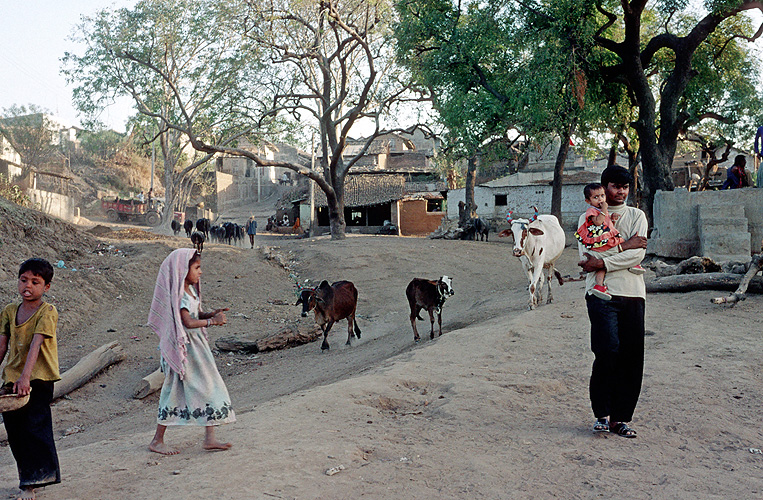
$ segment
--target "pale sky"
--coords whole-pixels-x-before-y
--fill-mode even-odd
[[[22,105],[33,104],[47,109],[67,125],[79,125],[80,121],[72,102],[71,88],[66,85],[65,79],[60,73],[60,59],[67,50],[81,55],[84,50],[68,39],[82,15],[91,15],[106,7],[118,8],[133,6],[138,0],[0,0],[0,102],[0,111],[15,104]],[[133,114],[131,101],[127,98],[105,109],[100,118],[109,128],[123,132],[127,118]],[[755,44],[759,51],[763,43],[759,41]],[[755,14],[756,22],[761,19],[760,14]]]
[[[67,125],[79,125],[80,121],[72,102],[71,88],[66,85],[65,77],[60,74],[60,59],[66,51],[82,54],[84,49],[77,50],[77,45],[67,40],[82,15],[91,15],[107,6],[116,8],[134,5],[136,0],[0,0],[0,102],[0,111],[15,104],[22,105],[34,104],[47,109]],[[103,111],[101,119],[108,127],[123,132],[127,118],[132,114],[130,100],[125,100]]]

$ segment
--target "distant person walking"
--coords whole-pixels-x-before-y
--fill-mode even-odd
[[[246,226],[250,241],[251,246],[252,250],[255,246],[255,241],[257,225],[256,221],[254,216],[252,215],[249,219]]]

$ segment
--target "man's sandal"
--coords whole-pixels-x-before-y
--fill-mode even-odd
[[[619,422],[614,425],[610,428],[610,432],[614,433],[620,436],[627,438],[636,438],[637,436],[636,431],[623,422]]]
[[[593,433],[609,432],[610,430],[609,423],[607,418],[600,418],[595,421],[593,428]]]

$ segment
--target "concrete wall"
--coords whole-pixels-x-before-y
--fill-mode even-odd
[[[74,207],[73,199],[67,196],[61,194],[35,189],[28,189],[27,193],[33,205],[43,212],[57,217],[67,221],[76,223],[79,218],[79,209]]]
[[[219,214],[227,209],[247,203],[252,203],[257,201],[258,193],[257,177],[246,177],[236,176],[218,171],[216,172],[217,196],[217,210]],[[277,187],[269,181],[265,181],[259,188],[261,192],[261,197],[266,197]]]
[[[550,213],[551,207],[552,185],[531,185],[529,186],[511,186],[490,188],[479,186],[475,186],[475,200],[478,216],[499,220],[504,220],[508,211],[512,209],[515,217],[527,217],[533,214],[532,205],[536,205],[540,213]],[[576,229],[578,218],[588,207],[584,200],[583,191],[584,185],[573,184],[563,186],[562,193],[562,224],[565,229]],[[458,201],[464,201],[464,189],[448,190],[447,214],[449,218],[458,218]],[[507,195],[507,206],[495,206],[495,195]]]
[[[682,188],[669,192],[657,191],[653,208],[654,218],[654,228],[651,235],[647,252],[663,257],[686,258],[699,254],[701,250],[700,205],[704,211],[715,210],[720,214],[732,214],[734,206],[743,207],[744,216],[747,220],[747,230],[751,237],[751,252],[756,253],[761,250],[761,239],[763,239],[763,189],[747,188],[733,190],[692,192]],[[735,228],[729,227],[729,235]]]
[[[401,236],[422,235],[427,235],[433,232],[439,227],[442,218],[446,214],[443,212],[427,212],[427,200],[405,200],[398,202],[400,220],[398,225]]]

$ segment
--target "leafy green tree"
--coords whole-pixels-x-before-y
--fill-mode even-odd
[[[757,86],[760,81],[761,74],[750,44],[741,42],[715,30],[698,49],[693,64],[696,74],[687,87],[685,94],[679,105],[686,119],[678,140],[697,144],[708,159],[705,166],[699,189],[707,189],[710,174],[716,165],[728,161],[731,147],[737,144],[748,144],[763,109],[763,99]],[[751,31],[751,25],[746,17],[736,17],[728,20],[739,31]]]
[[[604,19],[594,37],[597,46],[613,55],[616,59],[602,68],[603,78],[612,83],[623,82],[639,111],[633,125],[638,135],[644,177],[642,205],[651,221],[653,203],[656,190],[672,190],[671,167],[679,136],[693,117],[698,118],[708,110],[698,104],[693,109],[689,104],[693,84],[700,94],[714,78],[700,78],[699,51],[712,44],[711,36],[718,35],[723,41],[718,48],[718,55],[728,49],[732,40],[755,41],[763,31],[763,26],[753,33],[749,23],[735,22],[735,17],[748,10],[757,9],[763,11],[763,5],[759,1],[739,0],[708,0],[705,5],[708,14],[693,20],[682,14],[696,7],[684,1],[663,1],[650,10],[647,0],[635,0],[620,2],[598,0],[595,6]],[[716,66],[714,76],[718,79],[725,69]]]
[[[83,55],[68,53],[63,58],[65,76],[75,85],[74,98],[78,109],[89,117],[94,117],[117,96],[127,96],[133,98],[139,118],[134,123],[146,133],[148,142],[156,142],[163,166],[165,192],[164,225],[170,224],[172,210],[180,208],[183,187],[199,174],[201,168],[214,153],[196,154],[191,147],[192,141],[228,133],[230,128],[239,124],[235,117],[237,91],[241,89],[240,81],[248,81],[256,68],[244,54],[233,46],[233,40],[218,27],[221,13],[213,3],[184,0],[147,0],[138,3],[134,9],[102,10],[93,17],[86,17],[77,29],[76,38],[87,46]]]
[[[99,161],[106,161],[114,157],[120,149],[124,146],[126,139],[124,135],[112,130],[98,130],[96,131],[85,131],[80,134],[79,138],[82,155],[82,159],[91,163]]]
[[[591,17],[592,6],[563,0],[552,1],[531,5],[503,0],[495,0],[482,3],[456,4],[438,0],[402,0],[397,3],[400,19],[396,28],[400,60],[409,67],[417,79],[430,93],[434,106],[447,130],[451,145],[461,149],[465,157],[471,157],[492,141],[505,141],[510,133],[518,131],[532,140],[546,142],[553,136],[561,138],[556,159],[551,211],[560,218],[562,175],[572,136],[579,130],[585,131],[599,113],[599,107],[589,102],[598,98],[588,75],[595,26]]]

